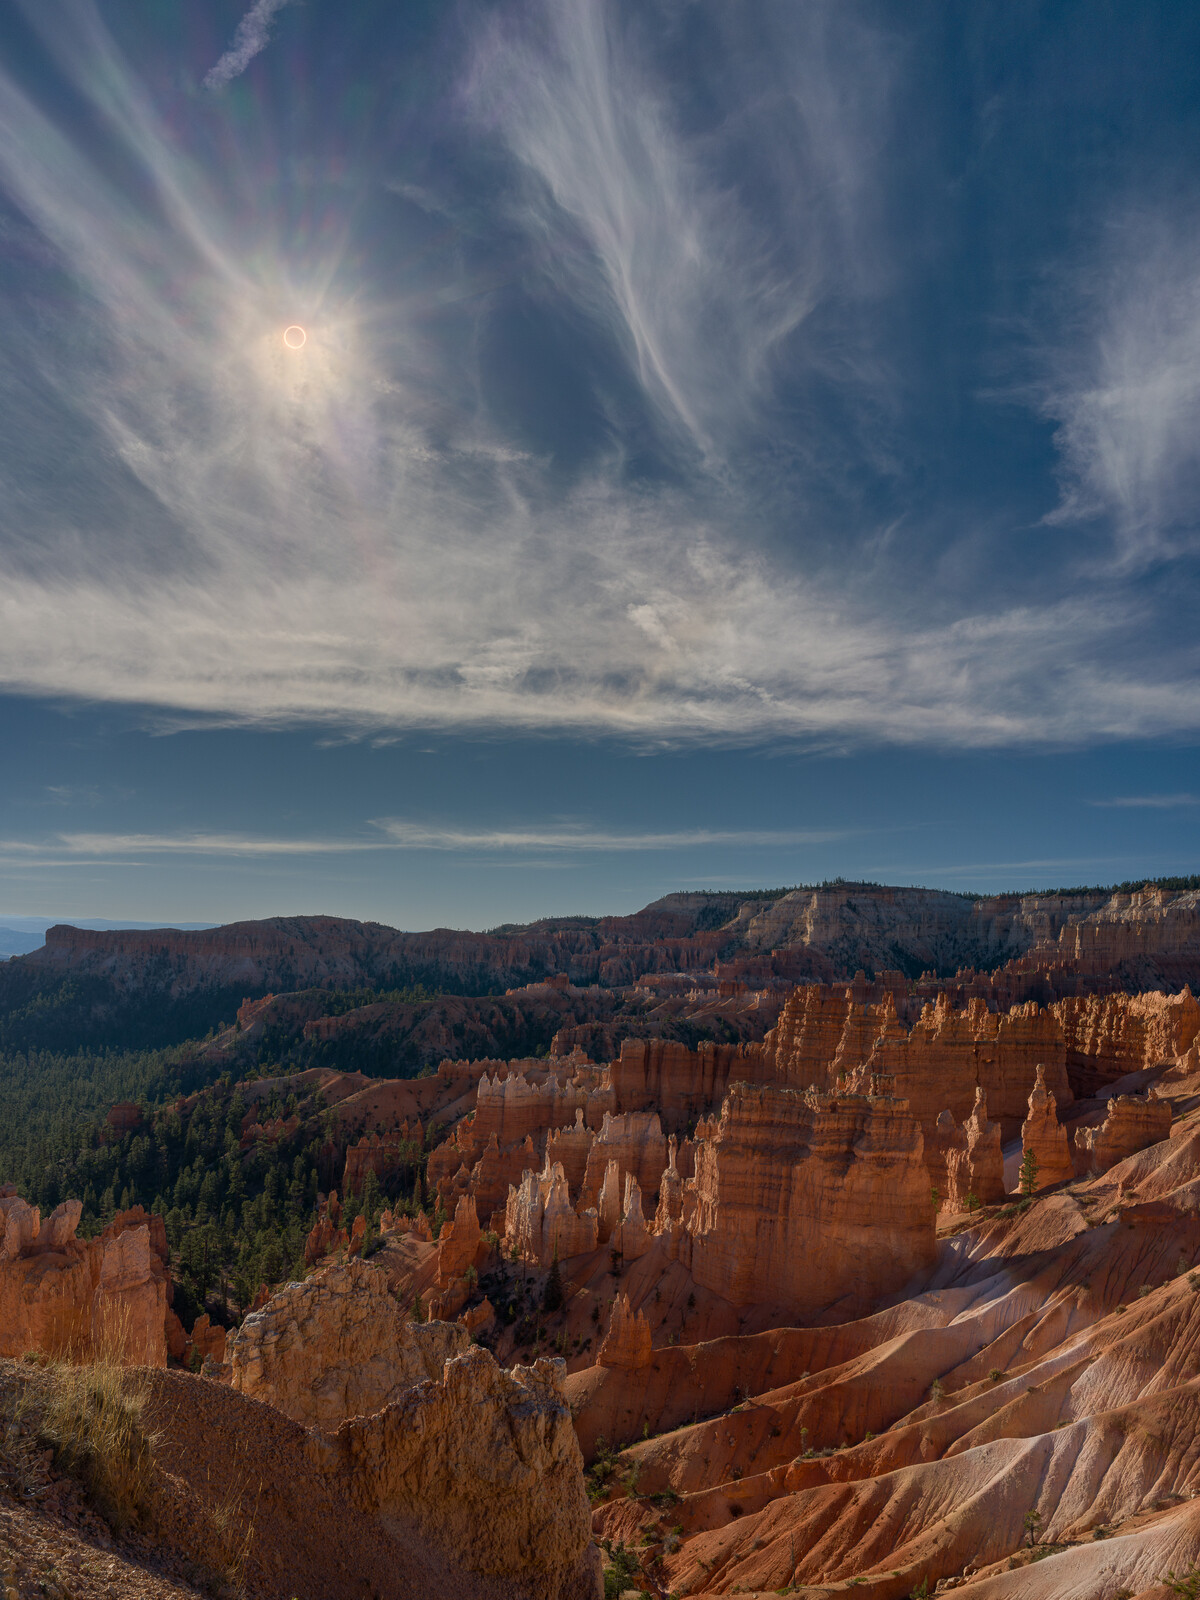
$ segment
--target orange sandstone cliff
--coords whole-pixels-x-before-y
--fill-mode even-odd
[[[104,1353],[132,1365],[164,1366],[167,1358],[166,1330],[169,1299],[166,1240],[162,1219],[138,1209],[119,1215],[98,1237],[84,1242],[75,1236],[82,1209],[80,1201],[66,1200],[43,1222],[38,1208],[27,1205],[10,1187],[0,1191],[0,1226],[4,1227],[0,1256],[0,1356],[18,1356],[30,1350],[85,1359]]]
[[[685,1242],[682,1253],[696,1281],[736,1305],[772,1304],[801,1319],[838,1302],[860,1306],[903,1285],[914,1273],[931,1265],[935,1254],[934,1224],[920,1126],[904,1100],[886,1096],[829,1095],[739,1084],[730,1090],[716,1125],[698,1141],[692,1213],[685,1199]]]

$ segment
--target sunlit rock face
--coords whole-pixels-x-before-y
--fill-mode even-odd
[[[416,1525],[433,1546],[454,1551],[469,1570],[507,1583],[504,1593],[527,1600],[600,1600],[600,1554],[593,1543],[580,1449],[562,1387],[565,1363],[541,1359],[532,1366],[502,1370],[486,1350],[473,1348],[447,1361],[437,1380],[413,1386],[379,1412],[343,1423],[333,1434],[312,1436],[312,1457],[335,1475],[353,1504],[371,1514]]]
[[[1072,1153],[1076,1175],[1090,1177],[1102,1175],[1128,1157],[1169,1137],[1172,1123],[1171,1105],[1152,1088],[1145,1096],[1133,1095],[1119,1096],[1109,1100],[1105,1120],[1097,1127],[1080,1127],[1073,1132]]]
[[[33,1350],[84,1361],[103,1355],[131,1365],[165,1366],[167,1358],[167,1325],[170,1294],[165,1231],[161,1217],[148,1215],[141,1207],[119,1214],[99,1236],[87,1241],[75,1237],[83,1206],[76,1200],[65,1201],[45,1220],[8,1185],[0,1194],[0,1356],[18,1356]]]
[[[692,1208],[684,1208],[688,1235],[683,1254],[696,1282],[736,1305],[775,1305],[802,1318],[843,1299],[861,1305],[901,1285],[935,1258],[934,1222],[920,1125],[904,1100],[884,1096],[832,1095],[737,1084],[728,1093],[714,1129],[698,1143]]]
[[[303,1282],[288,1284],[271,1297],[260,1311],[252,1312],[227,1341],[226,1375],[234,1387],[250,1397],[268,1402],[297,1421],[335,1426],[347,1418],[378,1411],[415,1382],[440,1376],[445,1360],[468,1349],[471,1337],[462,1325],[436,1322],[415,1325],[397,1303],[382,1268],[354,1260],[324,1267]]]
[[[1023,1161],[1030,1164],[1025,1170],[1035,1173],[1031,1184],[1038,1190],[1068,1181],[1075,1175],[1067,1130],[1060,1124],[1054,1098],[1047,1088],[1043,1070],[1039,1065],[1034,1087],[1029,1096],[1028,1114],[1022,1128]]]

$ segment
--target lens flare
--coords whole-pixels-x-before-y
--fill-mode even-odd
[[[298,325],[291,325],[284,330],[283,337],[284,342],[290,349],[297,350],[305,345],[307,337],[305,329]]]

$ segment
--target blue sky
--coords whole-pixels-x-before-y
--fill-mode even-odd
[[[412,925],[485,925],[553,912],[627,910],[672,887],[773,885],[841,874],[963,888],[1017,887],[1198,871],[1200,684],[1197,677],[1200,289],[1200,13],[1186,4],[600,3],[418,5],[6,0],[0,27],[0,913],[203,921],[318,909]]]

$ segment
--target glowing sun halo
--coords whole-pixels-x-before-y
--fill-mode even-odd
[[[291,325],[284,330],[283,337],[284,342],[290,349],[297,350],[303,347],[306,342],[307,337],[305,329],[298,325]]]

